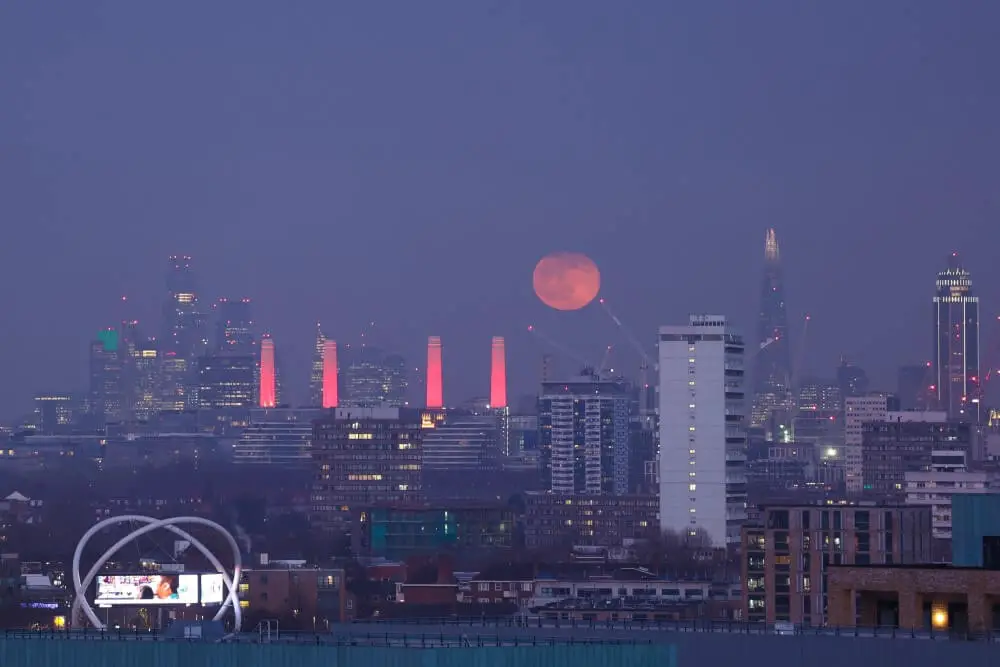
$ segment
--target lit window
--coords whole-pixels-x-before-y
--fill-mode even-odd
[[[693,386],[695,385],[695,381],[693,380],[692,380],[688,382],[689,386]]]
[[[695,404],[694,403],[690,403],[692,404],[689,404],[689,409],[693,409],[695,408]]]
[[[689,358],[689,363],[695,363],[695,358]]]
[[[696,473],[694,472],[689,472],[689,477],[695,477],[696,475]]]
[[[696,427],[692,425],[693,426],[689,426],[689,431],[695,431],[696,429]]]
[[[696,451],[695,449],[689,449],[689,454],[693,455],[697,452]]]
[[[695,460],[690,460],[689,463],[689,465],[695,465]]]
[[[692,483],[690,484],[689,485],[689,491],[696,491],[696,484]]]
[[[690,508],[689,511],[689,513],[696,513],[696,508]]]

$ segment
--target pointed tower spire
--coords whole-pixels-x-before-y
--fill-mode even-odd
[[[765,250],[765,259],[770,262],[777,262],[779,259],[779,247],[774,228],[769,228],[766,235]]]

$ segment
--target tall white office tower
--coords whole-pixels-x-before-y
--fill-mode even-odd
[[[659,476],[660,528],[691,537],[703,531],[717,548],[739,544],[741,527],[746,518],[746,461],[744,339],[726,324],[725,316],[691,315],[688,326],[665,326],[660,328],[658,348],[659,361],[660,465]]]

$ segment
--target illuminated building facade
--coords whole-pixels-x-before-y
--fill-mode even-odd
[[[237,464],[255,464],[278,465],[284,467],[307,467],[312,465],[311,444],[313,430],[312,421],[322,416],[320,409],[272,408],[274,409],[254,409],[250,411],[250,423],[242,433],[238,442],[233,449],[233,462]]]
[[[746,520],[746,462],[747,442],[745,418],[744,367],[745,348],[743,338],[729,326],[722,315],[692,315],[687,326],[663,326],[659,331],[660,404],[659,409],[660,448],[659,471],[660,527],[684,536],[703,531],[717,548],[739,544],[741,524]]]
[[[121,421],[124,415],[125,402],[122,353],[118,331],[112,328],[100,331],[90,347],[90,412],[102,423]]]
[[[173,351],[161,351],[159,356],[160,362],[158,374],[158,412],[175,412],[185,410],[197,396],[197,392],[190,382],[191,369],[195,368],[194,361],[186,358]]]
[[[863,490],[863,428],[866,423],[885,421],[890,411],[899,411],[899,402],[894,397],[883,393],[874,393],[864,396],[850,396],[845,399],[845,487],[848,494],[854,496],[861,494]]]
[[[844,426],[841,414],[842,406],[842,396],[839,383],[814,379],[802,382],[796,391],[796,412],[792,424],[792,440],[796,445],[811,448],[815,453],[816,469],[813,477],[815,481],[839,488],[844,483],[845,475]]]
[[[945,452],[962,452],[968,460],[972,460],[974,430],[969,422],[948,419],[947,414],[942,411],[925,413],[909,412],[888,412],[885,420],[880,422],[868,422],[862,425],[862,461],[863,493],[874,498],[901,501],[905,498],[905,473],[931,470],[935,455]]]
[[[184,402],[183,408],[196,408],[199,403],[197,395],[198,383],[196,359],[208,351],[207,316],[200,310],[193,270],[190,256],[176,255],[168,258],[168,269],[166,278],[167,294],[163,309],[163,332],[158,342],[165,363],[169,366],[161,378],[161,402],[172,404],[180,397]]]
[[[504,338],[498,336],[492,338],[491,355],[490,400],[490,408],[496,416],[498,426],[497,441],[499,452],[505,456],[511,455],[510,434],[509,422],[510,414],[507,397],[506,355]]]
[[[937,409],[945,411],[950,418],[966,420],[978,423],[980,407],[980,361],[979,308],[978,297],[973,294],[971,277],[968,271],[961,267],[957,253],[950,257],[948,268],[938,274],[934,299],[934,379],[933,390]]]
[[[422,487],[422,430],[420,413],[414,409],[385,407],[365,408],[340,407],[313,422],[312,458],[316,471],[312,492],[310,519],[315,527],[323,529],[344,529],[349,526],[352,516],[363,508],[382,503],[408,503],[420,500]]]
[[[151,340],[143,340],[130,346],[129,381],[129,388],[131,412],[133,418],[139,421],[149,421],[158,413],[160,405],[159,394],[159,376],[161,364],[156,343]]]
[[[321,328],[320,324],[317,323],[316,335],[311,363],[309,389],[309,406],[322,406],[324,403],[324,361],[326,337]]]
[[[260,350],[259,389],[259,408],[273,408],[278,405],[277,392],[277,384],[274,341],[266,336],[261,342]]]
[[[460,414],[449,410],[441,422],[434,422],[432,428],[425,429],[423,439],[423,466],[427,471],[484,470],[497,469],[499,465],[498,454],[502,451],[500,421],[494,414]]]
[[[255,381],[256,359],[250,355],[234,353],[219,353],[201,357],[198,362],[199,372],[199,407],[203,409],[220,410],[237,410],[247,412],[255,406]]]
[[[34,396],[34,423],[35,431],[42,435],[54,435],[70,431],[80,409],[81,402],[71,394],[63,393],[41,393]]]
[[[430,409],[439,409],[443,407],[442,353],[442,347],[441,338],[437,336],[430,336],[428,340],[427,354],[426,397],[425,406]]]
[[[321,390],[321,403],[323,408],[337,408],[339,403],[339,380],[337,350],[337,343],[332,340],[325,339],[323,342],[322,359]]]
[[[404,407],[407,403],[405,398],[408,384],[405,361],[401,356],[394,354],[387,354],[379,348],[364,345],[360,346],[349,346],[344,349],[338,348],[338,360],[340,364],[338,402],[339,406],[348,407]]]
[[[256,337],[254,331],[254,322],[252,317],[251,300],[247,298],[232,299],[226,298],[220,298],[213,306],[215,322],[215,332],[213,347],[216,352],[223,352],[254,355],[256,350]]]
[[[622,495],[628,492],[630,452],[630,414],[632,403],[627,386],[619,382],[604,380],[595,375],[578,377],[564,382],[543,382],[538,405],[538,441],[542,466],[544,487],[555,494],[607,494]]]
[[[827,598],[832,592],[827,585],[831,566],[853,565],[870,566],[887,564],[906,565],[929,562],[931,554],[931,517],[928,508],[893,506],[815,506],[803,505],[769,506],[764,509],[760,524],[743,528],[742,558],[743,618],[751,622],[788,622],[814,627],[825,626],[832,601]]]
[[[766,426],[774,412],[784,412],[790,415],[793,402],[791,390],[792,373],[788,332],[783,272],[775,229],[768,229],[765,243],[765,267],[761,287],[757,334],[758,346],[754,360],[753,395],[751,426]]]

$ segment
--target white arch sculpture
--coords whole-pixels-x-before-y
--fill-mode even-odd
[[[86,597],[87,590],[102,567],[123,547],[144,534],[163,528],[188,541],[203,554],[222,576],[229,593],[213,620],[221,620],[230,606],[233,610],[234,620],[234,632],[240,632],[242,619],[238,590],[242,562],[239,548],[233,536],[221,525],[213,521],[199,517],[189,516],[160,519],[139,515],[122,515],[105,519],[92,526],[81,538],[75,550],[72,566],[73,581],[75,593],[71,617],[71,622],[75,625],[81,610],[96,629],[106,629],[105,624],[101,622]],[[91,538],[106,526],[135,522],[147,524],[136,529],[115,543],[100,556],[83,579],[80,574],[80,561],[83,550]],[[226,539],[232,550],[234,565],[231,579],[216,556],[201,542],[175,524],[196,524],[212,528]]]

